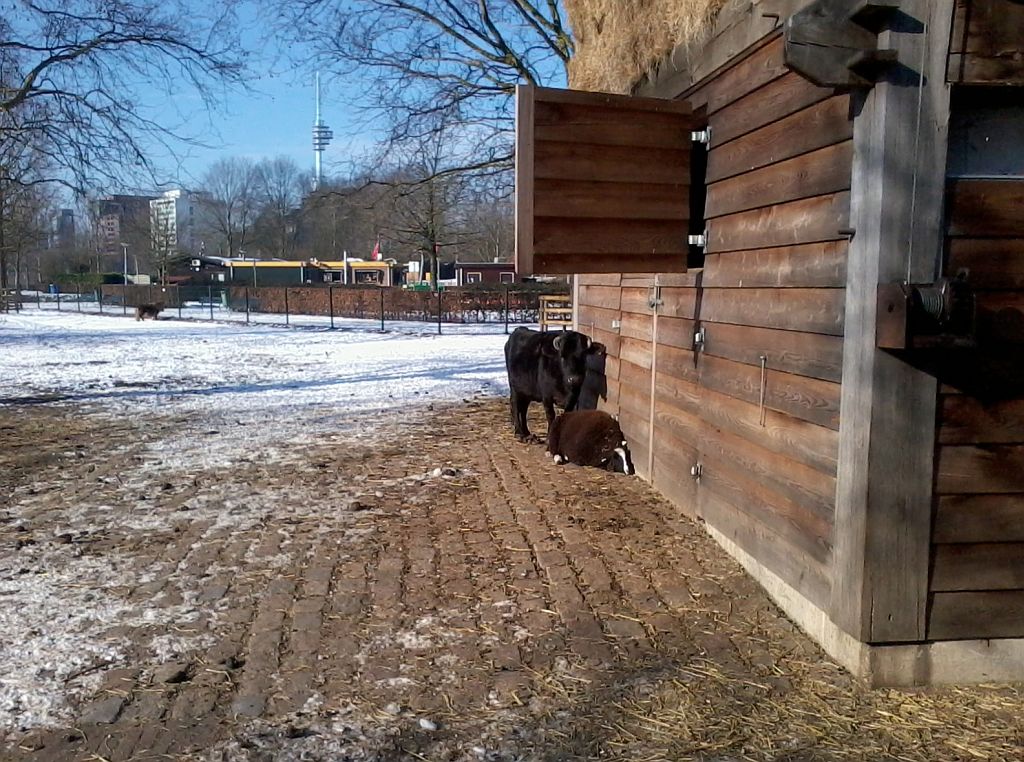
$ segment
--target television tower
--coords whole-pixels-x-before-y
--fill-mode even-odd
[[[320,81],[319,72],[315,74],[315,120],[312,131],[314,156],[314,190],[319,189],[322,182],[322,156],[323,152],[333,138],[333,132],[323,121],[321,117],[320,98]]]

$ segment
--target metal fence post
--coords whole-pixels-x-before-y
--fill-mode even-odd
[[[246,321],[247,325],[250,321],[250,312],[249,289],[247,285],[244,290],[245,301]]]
[[[284,303],[285,311],[286,325],[290,325],[289,305],[288,292],[288,287],[284,287]]]
[[[122,299],[123,315],[127,317],[127,311],[128,287],[126,283],[122,287]]]
[[[385,287],[382,286],[380,290],[380,311],[381,333],[385,332]]]
[[[77,306],[78,312],[82,311],[81,299],[82,295],[81,290],[81,284],[80,282],[76,284],[77,298]]]
[[[505,292],[504,326],[504,331],[506,335],[509,333],[509,321],[510,299],[510,288],[506,287]]]
[[[102,314],[103,298],[102,287],[97,287],[96,292],[99,313]]]
[[[210,316],[210,320],[212,321],[214,320],[213,307],[213,292],[212,285],[208,285],[208,297]]]
[[[178,314],[179,320],[182,319],[182,308],[181,285],[175,287],[175,293],[177,302],[178,310]]]
[[[439,285],[438,287],[437,294],[437,323],[438,335],[441,335],[442,331],[442,292]]]
[[[41,291],[37,288],[36,292],[37,296],[37,309],[41,309]]]
[[[333,285],[329,285],[328,289],[329,297],[329,306],[330,326],[331,330],[335,328],[334,314],[333,293],[334,289]]]
[[[59,286],[56,294],[57,300],[56,298],[57,307],[57,311],[61,311],[60,293],[59,288]]]

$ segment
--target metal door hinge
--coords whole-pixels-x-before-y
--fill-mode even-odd
[[[651,309],[656,310],[658,306],[662,305],[663,301],[661,298],[661,286],[657,285],[650,289],[648,301],[648,305]]]
[[[695,332],[693,338],[693,348],[694,352],[701,352],[704,346],[706,338],[705,330],[703,326],[700,326]]]
[[[692,235],[688,235],[687,241],[689,245],[697,246],[703,249],[707,247],[707,234],[706,233]]]
[[[711,129],[710,126],[700,130],[691,131],[691,141],[697,143],[707,146],[710,144],[711,138]]]

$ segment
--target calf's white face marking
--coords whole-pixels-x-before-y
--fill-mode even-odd
[[[624,447],[615,448],[615,454],[621,459],[622,465],[622,472],[628,475],[633,475],[633,470],[626,454]],[[621,444],[626,445],[625,441]]]

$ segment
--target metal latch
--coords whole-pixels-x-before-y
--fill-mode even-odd
[[[702,474],[702,464],[698,462],[691,467],[690,472],[691,476],[694,480],[699,482],[701,478]]]
[[[707,233],[691,235],[688,235],[687,241],[689,245],[697,246],[703,249],[707,247]]]
[[[661,286],[656,285],[650,289],[648,301],[648,306],[652,309],[656,310],[658,306],[662,305],[663,301],[661,297]]]
[[[701,130],[691,131],[691,141],[697,143],[707,146],[710,144],[711,136],[711,129],[710,126]]]
[[[693,347],[695,352],[698,352],[702,350],[704,346],[706,338],[705,329],[702,325],[695,332],[693,338]]]

